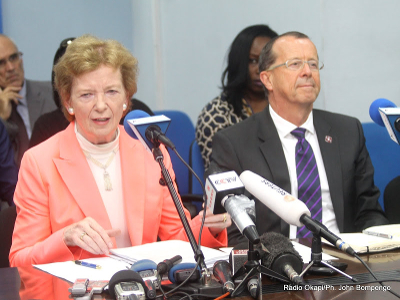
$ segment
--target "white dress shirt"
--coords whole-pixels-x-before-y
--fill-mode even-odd
[[[17,107],[17,111],[21,117],[23,121],[26,128],[29,139],[31,138],[32,130],[30,122],[29,113],[26,96],[26,82],[25,79],[23,85],[19,93],[22,97],[22,99],[19,99],[19,103]]]

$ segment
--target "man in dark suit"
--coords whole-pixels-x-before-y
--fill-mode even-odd
[[[298,182],[299,165],[296,155],[298,143],[305,139],[313,152],[312,158],[317,169],[318,184],[313,192],[320,195],[314,202],[322,207],[311,217],[319,219],[333,232],[350,232],[359,231],[370,226],[389,223],[378,202],[379,190],[374,184],[373,177],[374,170],[365,144],[365,140],[360,122],[355,118],[313,109],[313,104],[320,92],[320,79],[319,72],[323,65],[319,61],[316,47],[306,35],[296,32],[289,32],[273,39],[264,47],[259,60],[260,76],[269,100],[269,106],[263,111],[232,127],[217,133],[213,140],[212,161],[210,169],[215,169],[215,165],[224,170],[234,170],[239,174],[245,170],[250,170],[269,180],[300,199],[300,188],[303,183]],[[290,226],[256,199],[256,224],[259,234],[269,231],[280,232],[292,238],[300,237],[296,226]],[[234,245],[245,240],[233,224],[228,231],[229,244]],[[306,133],[302,140],[297,138],[292,132],[300,127]]]
[[[15,164],[14,159],[13,152],[6,129],[2,121],[0,119],[0,211],[9,206],[13,204],[13,197],[17,181],[18,170]]]
[[[13,146],[17,164],[18,166],[23,154],[28,147],[32,128],[39,116],[56,108],[52,98],[52,90],[50,82],[45,82],[26,80],[24,77],[22,54],[18,49],[11,39],[4,35],[0,35],[0,116],[5,122]]]

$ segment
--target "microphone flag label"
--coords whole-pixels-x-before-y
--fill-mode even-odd
[[[239,195],[244,193],[245,188],[239,177],[235,171],[226,172],[215,174],[210,175],[207,177],[205,189],[206,189],[207,203],[207,208],[212,212],[214,212],[215,201],[221,201],[226,195],[233,194]]]
[[[399,121],[400,115],[400,107],[390,107],[388,108],[379,108],[379,112],[391,139],[398,144],[400,144],[400,130],[396,127],[396,123],[398,119]]]
[[[145,137],[146,129],[151,125],[155,125],[159,126],[163,134],[165,134],[168,128],[171,121],[169,118],[163,115],[156,116],[152,116],[134,119],[128,119],[128,123],[137,137],[146,149],[148,152],[152,153],[151,148],[152,150],[153,146],[151,142],[147,140],[146,135]]]

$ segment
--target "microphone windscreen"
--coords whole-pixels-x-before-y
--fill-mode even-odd
[[[175,265],[169,270],[168,275],[168,279],[173,283],[178,283],[177,276],[176,278],[176,273],[182,270],[189,270],[185,273],[191,273],[194,268],[195,268],[197,264],[195,263],[183,262],[185,263],[180,263]],[[197,267],[197,272],[198,274],[194,273],[191,278],[195,279],[197,274],[198,275],[199,275],[200,269],[201,268]]]
[[[382,118],[379,111],[379,108],[397,107],[394,103],[387,99],[383,98],[379,98],[372,102],[372,103],[369,109],[369,113],[372,120],[377,124],[383,127],[385,126],[383,122]]]
[[[137,261],[133,264],[132,265],[130,269],[137,272],[148,270],[156,270],[157,268],[157,264],[153,261],[149,259],[144,259]]]
[[[261,256],[261,261],[262,265],[279,273],[284,274],[282,269],[285,264],[288,263],[292,266],[295,271],[300,274],[302,270],[303,264],[302,258],[299,253],[295,250],[293,245],[288,238],[283,235],[279,233],[273,232],[268,232],[263,234],[260,238],[261,242],[257,247],[258,249],[262,247],[262,244],[265,248],[261,249],[263,253]]]
[[[124,128],[128,135],[135,139],[139,139],[138,138],[130,126],[128,122],[128,120],[133,119],[137,119],[151,116],[146,112],[141,110],[133,110],[127,114],[124,119]]]

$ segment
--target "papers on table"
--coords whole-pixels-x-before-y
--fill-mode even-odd
[[[78,265],[71,261],[52,263],[48,264],[34,265],[36,268],[60,278],[64,279],[72,283],[78,278],[89,278],[90,281],[97,280],[108,280],[118,271],[126,269],[127,267],[130,268],[130,265],[121,261],[118,261],[108,257],[104,257],[100,258],[93,258],[81,260],[83,261],[99,265],[102,267],[99,269],[95,269]]]

